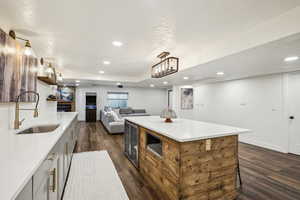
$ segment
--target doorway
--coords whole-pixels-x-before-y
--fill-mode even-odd
[[[289,152],[295,154],[300,155],[300,74],[299,72],[297,73],[292,73],[288,74],[288,99],[287,104],[288,102],[289,126]]]
[[[86,122],[96,122],[97,118],[97,97],[96,93],[86,93]]]

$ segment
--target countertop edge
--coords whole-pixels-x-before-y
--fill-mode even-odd
[[[144,125],[142,125],[138,123],[134,120],[130,119],[130,117],[124,119],[139,126],[143,127],[143,128],[151,130],[155,132],[173,140],[177,142],[183,143],[184,142],[190,142],[199,140],[210,139],[221,137],[231,136],[233,135],[237,135],[245,133],[251,132],[251,130],[238,128],[242,130],[238,130],[234,132],[225,132],[218,134],[217,134],[213,136],[208,136],[196,137],[188,139],[180,139],[173,137],[167,133],[165,133],[152,127],[148,127]],[[227,126],[229,125],[225,125],[223,126]],[[192,120],[195,121],[197,120]]]
[[[39,163],[35,166],[22,182],[22,184],[21,184],[17,187],[16,191],[11,198],[11,200],[15,200],[23,189],[28,182],[32,177],[37,170],[41,165],[42,163],[46,158],[49,153],[61,138],[63,135],[62,133],[61,136],[57,138],[57,139],[51,147],[44,156],[40,159]],[[78,115],[78,113],[76,112],[74,112],[74,115],[67,125],[63,132],[65,132],[65,130],[69,128],[70,125],[73,121]]]

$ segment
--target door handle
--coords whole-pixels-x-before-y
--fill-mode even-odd
[[[290,116],[289,119],[292,119],[290,120],[294,119],[294,116]]]

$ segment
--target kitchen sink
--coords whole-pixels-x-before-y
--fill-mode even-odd
[[[59,127],[59,124],[54,124],[52,125],[43,125],[31,127],[17,133],[18,134],[32,134],[47,133],[51,132],[55,130]]]

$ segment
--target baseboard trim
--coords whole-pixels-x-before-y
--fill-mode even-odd
[[[245,143],[257,146],[264,148],[265,148],[276,151],[283,153],[289,153],[288,151],[279,146],[263,142],[255,140],[249,138],[245,138],[241,139],[240,137],[239,141]]]

